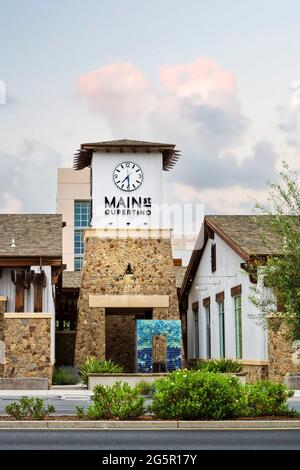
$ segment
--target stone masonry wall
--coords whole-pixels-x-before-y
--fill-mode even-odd
[[[106,347],[106,358],[112,360],[123,367],[125,372],[133,372],[135,369],[135,356],[136,342],[135,319],[135,315],[107,315],[105,319]]]
[[[268,333],[269,366],[269,379],[276,381],[283,381],[284,377],[288,373],[295,373],[300,374],[300,341],[293,342],[289,337],[286,329],[282,323],[276,327],[269,328]]]
[[[155,239],[147,238],[103,238],[89,237],[86,242],[80,293],[75,356],[75,364],[80,365],[88,355],[94,355],[100,358],[105,358],[106,351],[105,338],[105,313],[103,308],[89,308],[89,294],[102,295],[169,295],[169,308],[153,308],[153,319],[179,319],[179,312],[172,253],[170,239],[160,238]],[[133,275],[125,275],[129,262],[133,271]]]
[[[254,383],[259,380],[264,380],[268,379],[268,365],[259,365],[247,364],[243,364],[243,373],[246,373],[246,381],[249,383]]]
[[[7,300],[0,300],[0,378],[4,376],[4,371],[5,353],[4,332],[4,313],[6,312],[7,304]]]
[[[4,335],[6,351],[5,358],[5,368],[4,377],[8,378],[15,377],[23,377],[32,378],[37,377],[44,378],[48,378],[50,385],[51,377],[51,358],[50,354],[51,348],[50,325],[50,319],[46,318],[4,318]]]

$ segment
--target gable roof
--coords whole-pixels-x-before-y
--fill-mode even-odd
[[[135,153],[140,149],[149,153],[152,151],[160,151],[163,156],[163,169],[167,171],[174,167],[180,155],[180,151],[175,150],[175,144],[142,141],[127,139],[107,141],[89,143],[83,143],[74,155],[73,166],[75,170],[80,170],[91,165],[92,156],[94,151],[113,152],[118,152],[131,151]]]
[[[277,234],[272,233],[269,226],[269,221],[272,216],[260,215],[209,215],[205,217],[205,223],[222,238],[225,236],[225,240],[233,248],[233,243],[240,252],[241,257],[245,258],[253,256],[259,256],[271,254],[280,254],[282,247],[282,241]]]
[[[56,214],[0,214],[0,257],[53,257],[62,258],[62,215]],[[12,240],[14,240],[16,246],[12,247]]]
[[[207,215],[204,219],[197,242],[197,248],[194,248],[184,277],[181,289],[181,297],[190,290],[195,275],[199,265],[208,239],[212,232],[216,233],[224,242],[246,262],[255,257],[261,257],[272,254],[280,254],[282,249],[282,239],[270,230],[269,221],[272,216],[260,215]]]

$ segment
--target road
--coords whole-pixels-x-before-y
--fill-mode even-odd
[[[0,450],[181,450],[271,450],[300,450],[300,430],[220,430],[184,431],[180,430],[166,431],[145,431],[93,430],[89,431],[83,430],[71,431],[67,430],[21,430],[0,430]]]

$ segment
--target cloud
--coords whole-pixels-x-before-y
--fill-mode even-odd
[[[21,200],[20,200],[11,193],[5,192],[2,195],[3,201],[3,205],[0,209],[0,213],[4,214],[7,213],[19,213],[21,212],[22,204]]]
[[[57,168],[61,165],[62,157],[53,149],[37,141],[25,141],[17,155],[5,153],[0,151],[0,159],[1,163],[0,170],[1,185],[0,202],[0,211],[9,213],[18,212],[55,212],[55,202],[56,180]]]
[[[279,120],[278,127],[279,129],[287,134],[290,134],[297,133],[299,129],[299,109],[289,108],[285,106],[281,106],[279,107],[278,108],[279,116]]]
[[[187,203],[200,204],[204,204],[204,210],[206,214],[212,213],[219,214],[226,213],[228,214],[243,213],[247,214],[253,212],[256,203],[261,202],[262,203],[266,201],[268,194],[267,189],[256,190],[256,189],[245,188],[238,184],[227,188],[197,189],[190,185],[177,182],[175,182],[170,185],[171,198],[175,199],[183,204]]]
[[[250,155],[246,156],[241,162],[237,162],[235,157],[229,154],[221,158],[216,157],[211,153],[206,153],[202,148],[202,153],[199,153],[191,155],[189,164],[183,166],[182,175],[181,179],[197,188],[209,188],[230,187],[238,184],[246,188],[265,188],[267,180],[273,180],[277,178],[277,172],[275,166],[277,160],[277,156],[271,144],[267,142],[258,142],[254,147]],[[191,163],[194,171],[190,171]]]
[[[276,178],[277,173],[275,167],[278,157],[274,148],[267,140],[254,142],[249,150],[241,152],[245,136],[251,125],[250,120],[243,114],[241,105],[237,92],[236,79],[231,70],[222,69],[212,58],[199,58],[192,62],[183,64],[163,65],[158,69],[159,86],[155,87],[135,65],[128,63],[117,63],[108,65],[79,77],[77,83],[78,94],[87,100],[91,112],[101,114],[107,121],[115,138],[136,138],[144,140],[167,141],[177,143],[182,152],[182,157],[170,176],[173,180],[191,186],[196,190],[203,188],[225,188],[238,185],[247,188],[264,188],[266,180]]]
[[[127,127],[127,124],[131,125],[146,115],[149,106],[155,97],[147,80],[143,74],[132,63],[113,63],[81,76],[77,80],[77,92],[79,96],[84,96],[88,101],[89,108],[92,113],[100,113],[107,119],[112,128],[121,130]]]

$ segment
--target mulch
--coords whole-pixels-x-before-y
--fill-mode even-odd
[[[299,420],[299,417],[283,416],[264,416],[260,417],[255,418],[251,417],[247,417],[233,418],[229,420],[231,421],[290,421]],[[61,416],[51,416],[44,419],[47,421],[90,421],[92,420],[88,418],[79,418],[75,415],[63,415]],[[152,417],[153,416],[142,416],[131,421],[164,421],[164,420]],[[0,421],[19,421],[14,418],[10,416],[0,416]],[[101,421],[122,421],[115,419],[108,419],[106,420],[98,420]],[[169,419],[168,421],[183,421],[185,420]],[[36,420],[29,418],[23,421],[36,421]],[[201,420],[194,420],[197,421],[215,421],[213,420]],[[217,420],[220,421],[229,421],[227,420]],[[125,421],[130,421],[129,419]]]

